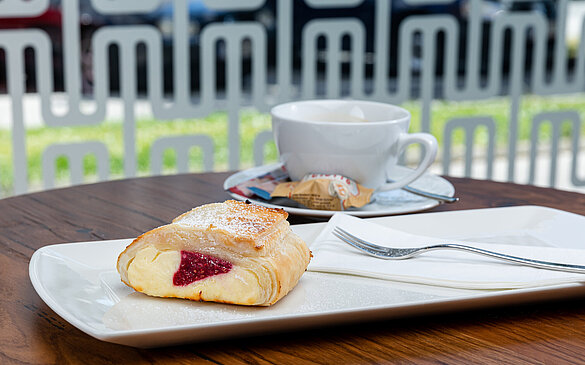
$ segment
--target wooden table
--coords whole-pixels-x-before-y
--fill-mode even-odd
[[[585,360],[585,307],[583,298],[501,308],[495,308],[329,328],[148,350],[132,348],[99,341],[76,329],[49,309],[34,291],[28,276],[28,263],[33,252],[44,245],[67,242],[129,238],[168,222],[180,213],[200,204],[225,200],[229,196],[221,189],[226,173],[143,178],[99,183],[8,198],[0,201],[0,364],[45,363],[55,364],[78,363],[226,363],[292,364],[303,363],[377,363],[387,361],[393,363],[546,363],[555,364]],[[461,199],[457,204],[439,206],[431,211],[443,211],[533,204],[556,208],[585,215],[585,195],[527,186],[449,177]],[[291,223],[305,223],[312,220],[300,217],[290,217]]]

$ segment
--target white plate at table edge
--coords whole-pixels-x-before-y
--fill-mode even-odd
[[[269,164],[242,170],[230,175],[224,182],[223,187],[226,192],[235,199],[243,201],[247,200],[266,207],[283,209],[291,214],[316,217],[331,217],[336,211],[310,209],[293,207],[283,205],[273,204],[261,199],[251,198],[234,193],[228,190],[231,187],[258,176],[262,175],[279,167],[281,163]],[[423,211],[431,209],[441,204],[438,200],[417,196],[402,190],[401,193],[411,195],[415,200],[407,204],[397,205],[383,205],[375,203],[371,203],[359,209],[344,211],[348,214],[359,217],[372,217],[403,214]],[[408,185],[421,190],[448,196],[453,197],[455,192],[454,186],[448,181],[440,176],[434,174],[427,171],[421,177]],[[398,166],[397,168],[402,174],[410,170],[406,167]],[[430,181],[435,184],[432,188],[425,185],[425,181]]]
[[[75,276],[72,289],[57,280],[59,272],[48,276],[46,271],[58,270],[57,265],[77,268],[77,277],[98,281],[108,300],[116,297],[120,302],[127,299],[115,295],[114,291],[122,288],[128,293],[133,292],[111,276],[112,283],[104,283],[103,277],[115,274],[115,256],[131,239],[49,245],[36,251],[30,260],[29,273],[34,288],[46,304],[64,319],[87,334],[104,341],[138,347],[153,347],[190,342],[214,340],[240,336],[309,328],[317,326],[375,320],[492,306],[581,296],[585,294],[585,285],[577,283],[535,288],[485,291],[453,289],[396,282],[352,276],[307,272],[295,289],[274,306],[266,308],[250,308],[211,303],[197,303],[175,300],[174,304],[204,312],[209,323],[196,322],[163,327],[118,330],[109,328],[104,323],[105,313],[101,319],[101,329],[91,322],[104,305],[93,300],[91,287],[83,286],[75,287]],[[523,206],[371,218],[375,222],[383,224],[395,224],[407,231],[431,230],[439,237],[458,239],[471,236],[492,235],[510,240],[525,239],[527,232],[534,234],[536,239],[550,246],[578,248],[564,245],[568,237],[585,234],[585,217],[549,208],[530,206]],[[292,226],[309,244],[316,237],[325,222]],[[220,317],[228,310],[241,314],[241,318],[215,321],[200,306],[218,312]],[[138,294],[142,305],[153,306],[160,312],[159,303],[147,304],[154,300],[167,301]],[[82,296],[75,298],[60,291],[77,290]],[[304,301],[313,301],[309,311],[303,312]],[[77,315],[69,310],[77,301],[83,303],[77,307]],[[118,304],[114,302],[108,311]],[[108,262],[102,262],[105,256]]]

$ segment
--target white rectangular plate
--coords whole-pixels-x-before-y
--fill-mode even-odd
[[[60,244],[47,246],[36,251],[31,259],[29,270],[32,283],[39,296],[59,315],[77,328],[100,340],[139,347],[152,347],[254,334],[260,334],[326,325],[417,315],[427,313],[568,297],[585,294],[585,285],[578,283],[527,289],[494,291],[464,290],[403,283],[352,276],[306,272],[296,287],[284,298],[272,307],[248,307],[211,303],[192,302],[187,300],[154,298],[135,292],[122,283],[115,268],[117,256],[131,241],[131,239]],[[585,250],[585,217],[553,209],[533,206],[500,208],[373,218],[372,221],[416,234],[480,242],[562,247]],[[325,223],[292,226],[294,230],[310,245]]]

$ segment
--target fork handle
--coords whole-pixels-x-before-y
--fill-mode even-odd
[[[413,252],[413,255],[427,251],[442,249],[448,249],[461,250],[507,261],[538,268],[567,272],[585,274],[585,266],[581,265],[559,263],[525,258],[504,254],[483,249],[459,244],[439,244],[425,247],[417,250],[418,252]]]

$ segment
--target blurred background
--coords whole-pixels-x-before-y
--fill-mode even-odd
[[[104,14],[95,9],[91,0],[79,0],[77,7],[81,59],[83,92],[91,95],[93,82],[92,57],[92,36],[101,27],[144,25],[155,27],[161,33],[164,65],[164,92],[173,92],[173,34],[175,5],[173,0],[164,0],[157,3],[150,12],[138,13],[118,13]],[[219,23],[256,22],[265,28],[267,40],[267,60],[268,72],[274,72],[277,49],[277,0],[256,1],[260,6],[234,10],[208,7],[204,0],[187,0],[180,10],[187,10],[187,23],[191,91],[198,91],[200,82],[199,57],[201,32],[206,26]],[[331,18],[355,18],[365,26],[365,55],[366,77],[372,77],[374,60],[374,37],[376,18],[376,0],[350,1],[358,6],[346,7],[314,7],[303,1],[292,1],[289,11],[293,11],[292,42],[293,72],[300,70],[302,54],[302,30],[311,20]],[[389,49],[389,77],[397,77],[397,53],[399,28],[404,20],[414,15],[450,15],[456,20],[461,30],[465,30],[468,25],[472,0],[440,1],[421,1],[389,0],[388,13],[384,15],[390,26],[387,34],[394,49]],[[35,17],[3,17],[0,23],[0,29],[40,29],[50,37],[52,46],[54,91],[64,91],[64,63],[63,56],[64,42],[62,33],[63,15],[62,0],[49,0],[47,9]],[[556,0],[482,0],[481,5],[482,31],[481,48],[489,45],[490,27],[494,18],[502,12],[520,11],[538,13],[546,19],[548,27],[547,47],[553,47],[557,13]],[[110,70],[109,80],[112,93],[120,90],[120,79],[117,47],[113,47],[109,56]],[[580,13],[574,13],[575,8],[580,9],[579,1],[572,1],[569,21],[574,27],[567,40],[575,52],[580,33]],[[36,81],[34,51],[29,49],[26,56],[26,92],[36,92]],[[216,47],[217,73],[218,87],[225,86],[225,43],[219,42]],[[144,47],[137,50],[138,89],[144,93],[147,83],[145,71],[147,59]],[[460,74],[465,73],[466,40],[467,32],[463,31],[458,42],[458,70]],[[414,70],[421,67],[422,44],[419,33],[414,40],[412,65]],[[342,41],[342,53],[343,71],[348,74],[351,46],[349,37]],[[317,61],[322,72],[326,62],[326,40],[322,38],[317,41]],[[245,63],[251,58],[251,39],[245,39],[242,45],[242,53],[244,72],[250,73],[250,65]],[[444,41],[438,38],[437,74],[442,72],[444,58]],[[6,73],[4,55],[1,60],[1,92],[6,92]],[[488,54],[484,53],[481,62],[482,76],[487,72]],[[507,56],[504,62],[504,72],[509,72],[510,60]],[[552,52],[548,52],[547,67],[552,66]],[[531,38],[525,47],[533,47]],[[526,64],[529,68],[532,63],[527,58]],[[526,53],[529,58],[532,54],[528,48]]]
[[[0,197],[73,184],[144,175],[241,169],[278,160],[267,114],[271,106],[289,100],[320,98],[357,98],[400,104],[413,114],[411,130],[431,132],[438,138],[442,150],[433,168],[435,173],[558,187],[562,189],[585,191],[584,126],[585,49],[582,45],[584,2],[567,0],[320,0],[146,0],[138,3],[115,0],[1,0],[0,13]],[[403,158],[405,165],[416,159],[419,151],[412,147]]]

